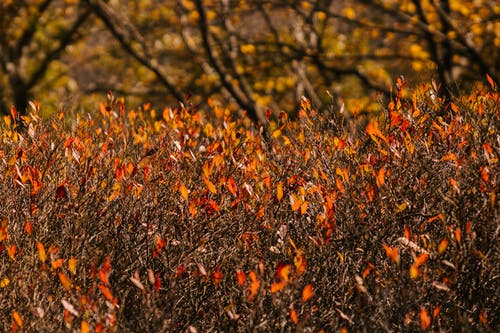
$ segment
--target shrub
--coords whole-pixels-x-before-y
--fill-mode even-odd
[[[289,120],[284,113],[258,129],[248,125],[245,119],[235,119],[229,110],[213,104],[208,113],[193,106],[164,110],[160,116],[150,109],[129,110],[113,96],[95,112],[67,120],[63,112],[49,120],[40,119],[36,103],[31,114],[24,118],[25,131],[16,131],[16,111],[3,119],[0,153],[0,199],[2,203],[0,234],[0,322],[2,331],[115,331],[119,332],[202,331],[416,331],[420,330],[459,331],[499,331],[498,201],[500,97],[496,91],[484,89],[449,102],[429,97],[430,85],[423,85],[404,98],[401,83],[383,116],[373,117],[358,135],[339,125],[334,113],[318,114],[305,98],[300,105],[297,120]]]

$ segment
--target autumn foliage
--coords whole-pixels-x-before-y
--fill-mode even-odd
[[[181,108],[150,109],[148,105],[133,111],[112,95],[93,112],[71,117],[62,112],[47,120],[38,115],[40,106],[33,101],[31,113],[21,118],[26,127],[18,129],[20,117],[14,109],[1,120],[0,171],[0,319],[1,331],[161,332],[166,331],[324,331],[499,331],[499,217],[500,96],[493,82],[470,95],[448,100],[438,98],[429,83],[408,92],[400,80],[383,114],[345,124],[335,107],[319,114],[305,97],[299,106],[295,121],[282,114],[276,118],[269,113],[261,128],[214,102],[205,111],[187,103]]]

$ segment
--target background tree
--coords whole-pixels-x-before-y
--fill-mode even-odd
[[[0,108],[1,113],[7,113],[12,104],[22,113],[27,109],[29,100],[35,95],[46,96],[46,92],[60,85],[60,78],[67,75],[66,68],[72,63],[63,64],[59,62],[68,47],[84,36],[81,28],[87,20],[91,13],[90,9],[73,4],[69,1],[35,0],[31,1],[1,1],[0,6]]]
[[[488,74],[498,84],[498,70],[500,42],[500,5],[490,1],[418,0],[285,1],[173,0],[126,1],[81,0],[83,1],[27,1],[31,4],[52,3],[54,13],[70,6],[78,14],[72,21],[75,32],[92,11],[86,31],[71,48],[59,48],[60,62],[67,70],[59,73],[72,82],[74,99],[84,106],[109,89],[126,97],[133,105],[148,101],[158,105],[183,101],[188,93],[196,96],[194,103],[207,101],[220,102],[234,109],[246,110],[253,121],[264,121],[264,110],[293,112],[303,95],[308,96],[318,108],[334,104],[351,112],[369,112],[380,110],[379,99],[391,95],[391,82],[403,73],[409,83],[435,79],[438,91],[444,97],[472,87]],[[40,34],[53,39],[51,44],[62,45],[57,38],[49,33],[56,20],[47,25],[37,25]],[[11,10],[11,20],[29,21],[26,11]],[[44,81],[49,86],[49,77],[42,72],[32,85]],[[23,61],[18,60],[18,72],[26,71]],[[2,75],[14,78],[3,65]],[[14,97],[3,96],[4,105]],[[38,58],[44,59],[44,52],[36,51]],[[19,40],[13,35],[3,40]],[[33,91],[33,87],[16,91]],[[22,5],[9,5],[14,9]],[[17,57],[27,56],[21,52]]]

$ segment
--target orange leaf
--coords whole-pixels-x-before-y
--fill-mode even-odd
[[[399,264],[400,262],[400,256],[398,251],[397,248],[388,246],[389,245],[383,244],[383,247],[386,253],[386,254],[394,263]]]
[[[237,270],[236,273],[237,281],[240,286],[244,286],[246,281],[246,275],[243,271],[239,270]]]
[[[298,324],[299,320],[298,321],[298,316],[296,312],[292,306],[290,309],[290,317],[291,321],[295,324]]]
[[[61,259],[57,259],[53,261],[52,262],[52,269],[56,269],[62,267],[63,263],[64,263],[64,259],[60,258]]]
[[[213,283],[216,285],[217,285],[222,281],[223,277],[223,273],[217,268],[212,274]]]
[[[444,221],[445,217],[446,216],[442,213],[435,215],[427,219],[426,222],[432,222],[439,219]]]
[[[230,192],[233,196],[236,196],[237,192],[237,186],[233,178],[231,177],[230,176],[227,180],[227,187]]]
[[[304,215],[306,213],[308,205],[308,202],[306,201],[304,201],[300,207],[301,211],[301,215]]]
[[[214,184],[205,176],[202,177],[209,191],[214,194],[217,194],[217,190]]]
[[[271,293],[273,294],[282,290],[286,287],[287,283],[285,280],[280,280],[280,281],[272,283],[270,290]]]
[[[296,211],[300,209],[301,205],[301,201],[300,200],[297,196],[292,194],[291,196],[290,194],[290,200],[292,208],[292,211]]]
[[[284,194],[283,191],[283,185],[281,181],[277,183],[276,190],[276,197],[278,201],[282,201],[280,200],[282,199]]]
[[[289,275],[291,271],[291,265],[289,264],[284,264],[282,263],[278,265],[276,272],[276,276],[280,279],[287,281],[289,280]]]
[[[343,194],[345,193],[345,189],[343,184],[341,180],[339,179],[341,178],[336,178],[336,185],[339,191]]]
[[[426,329],[430,327],[431,323],[431,318],[428,313],[428,311],[424,308],[422,306],[420,313],[420,317],[421,327],[422,329]]]
[[[46,261],[47,257],[46,252],[42,243],[38,242],[37,241],[36,246],[37,248],[40,261],[43,263]]]
[[[107,287],[101,284],[98,287],[105,298],[109,301],[113,301],[113,296],[111,290]]]
[[[25,232],[30,236],[31,236],[33,229],[32,223],[28,221],[26,223],[25,221],[24,228]]]
[[[71,274],[75,274],[76,270],[77,261],[75,257],[71,257],[68,261],[68,268],[71,273]]]
[[[376,178],[376,183],[379,188],[385,184],[385,173],[386,171],[384,167],[382,167],[378,172]]]
[[[445,251],[448,245],[448,240],[446,239],[442,239],[438,246],[438,253],[441,254]]]
[[[90,331],[90,327],[88,323],[84,320],[82,320],[81,325],[81,333],[88,333]]]
[[[7,247],[7,252],[9,256],[12,260],[15,260],[15,255],[17,251],[17,246],[15,245],[11,245]]]
[[[186,186],[182,184],[179,188],[179,192],[180,192],[182,197],[186,200],[188,200],[188,190]]]
[[[64,273],[60,272],[58,272],[58,276],[61,283],[64,288],[69,291],[70,289],[71,291],[72,284],[70,279]]]
[[[251,281],[250,288],[249,286],[250,291],[249,300],[252,301],[255,297],[257,294],[260,288],[260,282],[257,277],[254,271],[253,270],[249,272],[249,276]]]
[[[15,322],[19,327],[23,327],[23,322],[22,318],[18,312],[17,311],[13,311],[12,316]]]
[[[492,89],[496,88],[495,87],[495,83],[491,76],[487,73],[486,72],[486,77]]]
[[[314,292],[312,284],[307,284],[304,288],[302,292],[302,301],[305,302],[312,298]]]
[[[414,265],[417,267],[418,267],[425,263],[427,260],[429,256],[428,253],[424,253],[420,255],[416,258]]]
[[[410,229],[406,226],[404,228],[404,235],[406,239],[410,241],[411,239],[411,233]]]
[[[461,232],[460,228],[457,227],[455,230],[454,235],[455,233],[455,238],[458,244],[459,243],[460,245],[461,241]]]

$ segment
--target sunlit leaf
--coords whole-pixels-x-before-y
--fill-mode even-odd
[[[31,222],[27,221],[26,223],[25,221],[24,228],[25,232],[30,236],[32,235],[33,230],[33,226]]]
[[[249,288],[250,292],[249,299],[251,301],[254,299],[258,292],[260,288],[260,282],[257,277],[256,273],[253,270],[249,272],[250,284]]]
[[[90,331],[90,327],[88,323],[86,322],[88,321],[82,320],[80,327],[80,329],[81,333],[89,333]]]
[[[71,274],[75,274],[76,271],[77,261],[75,257],[71,257],[68,261],[68,270],[69,270]]]
[[[283,185],[281,181],[277,183],[276,188],[276,197],[278,201],[281,201],[283,197],[284,193],[283,192]]]
[[[58,272],[58,277],[60,281],[62,286],[67,290],[70,291],[72,287],[72,283],[69,277],[67,276],[62,272]]]
[[[237,270],[236,273],[237,281],[240,286],[244,286],[246,281],[246,274],[241,270]]]
[[[47,253],[45,252],[45,248],[44,248],[42,243],[38,242],[36,243],[36,247],[38,251],[38,259],[39,257],[41,262],[45,262],[47,259]]]
[[[285,280],[281,280],[276,282],[275,282],[271,284],[270,292],[273,294],[282,290],[286,287],[287,283]]]
[[[13,260],[15,260],[15,255],[17,251],[17,247],[14,243],[13,245],[7,246],[7,252],[9,257]]]
[[[415,260],[414,264],[417,268],[418,267],[422,265],[425,264],[428,259],[429,255],[428,253],[421,253]]]
[[[107,287],[101,284],[97,286],[105,298],[109,301],[113,301],[113,295],[110,289]]]
[[[431,324],[431,319],[432,319],[429,315],[427,310],[426,309],[422,307],[420,311],[420,318],[421,328],[424,329],[424,330],[429,328]]]
[[[223,277],[223,273],[217,268],[212,274],[212,279],[214,284],[217,285],[222,282]]]
[[[233,178],[231,177],[230,176],[227,180],[227,187],[230,192],[233,196],[236,196],[237,194],[237,186]]]
[[[417,279],[419,277],[420,273],[419,268],[417,266],[413,265],[410,268],[409,273],[411,278],[413,279]]]
[[[493,90],[495,87],[495,83],[491,76],[487,73],[486,72],[486,76],[487,80]]]
[[[376,183],[378,187],[382,187],[385,183],[385,175],[386,171],[384,167],[383,167],[381,168],[380,168],[377,174],[376,179]]]
[[[298,316],[294,308],[292,307],[291,306],[289,314],[290,316],[291,321],[295,324],[298,324],[299,321]]]
[[[387,256],[395,263],[399,265],[400,261],[400,256],[398,251],[397,248],[388,246],[389,245],[383,244],[383,247],[385,251]]]
[[[217,194],[217,190],[214,184],[205,176],[202,176],[203,180],[206,185],[206,186],[211,193],[216,194]]]
[[[445,238],[441,240],[438,246],[438,253],[441,254],[445,252],[447,248],[448,244],[448,240]]]
[[[51,264],[52,268],[52,269],[56,269],[62,267],[64,262],[64,259],[60,258],[59,259],[53,260]]]
[[[15,322],[18,326],[22,328],[24,323],[23,324],[23,320],[21,316],[18,312],[14,310],[12,314],[12,316]]]
[[[182,184],[179,188],[179,192],[180,192],[182,197],[187,201],[188,199],[188,190],[186,186]]]
[[[2,278],[4,279],[0,280],[0,288],[4,288],[8,286],[10,283],[10,279],[8,278]]]
[[[302,293],[302,301],[305,302],[312,298],[314,292],[312,284],[308,284],[303,288]]]

